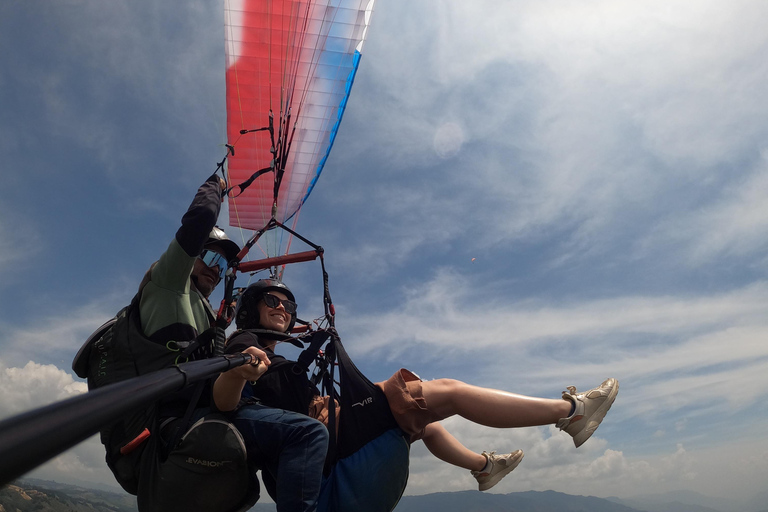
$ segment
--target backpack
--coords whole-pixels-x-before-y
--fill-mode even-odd
[[[259,489],[254,472],[248,468],[245,446],[240,433],[222,414],[210,412],[190,426],[191,414],[203,387],[200,382],[185,418],[178,418],[171,426],[160,425],[156,403],[130,412],[100,431],[100,439],[106,450],[106,463],[125,492],[137,495],[140,512],[223,511],[246,510],[258,501]],[[74,359],[72,367],[78,376],[87,379],[89,390],[156,371],[186,360],[202,342],[204,333],[187,346],[174,350],[147,338],[142,331],[139,315],[140,291],[129,305],[95,331],[86,341]],[[165,435],[177,429],[178,435]]]
[[[141,512],[186,512],[243,511],[250,509],[259,499],[259,489],[255,474],[256,468],[249,467],[245,443],[239,431],[220,413],[207,413],[188,428],[166,457],[146,457],[142,464],[138,493],[138,507]],[[163,437],[155,436],[146,450],[162,451]],[[186,419],[180,419],[174,421],[186,423]]]

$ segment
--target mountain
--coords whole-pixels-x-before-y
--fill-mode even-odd
[[[33,483],[21,480],[13,484],[0,488],[0,512],[132,512],[137,512],[135,497],[129,495],[84,488],[51,482],[42,483],[38,480]]]
[[[475,491],[461,491],[457,492],[446,492],[415,496],[404,496],[393,512],[430,512],[434,511],[449,512],[639,512],[631,508],[601,498],[569,495],[552,491],[539,492],[533,491],[505,494],[492,494]],[[275,508],[274,504],[257,503],[249,512],[274,512]]]
[[[768,500],[768,491],[759,494],[747,502],[740,502],[723,498],[708,496],[692,491],[673,491],[664,493],[639,495],[627,498],[608,497],[609,500],[646,512],[756,512],[765,511]]]
[[[638,498],[628,498],[624,499],[610,498],[611,501],[622,504],[640,511],[649,512],[722,512],[722,510],[696,504],[687,503],[682,501],[673,500],[667,501],[657,501]],[[725,510],[734,510],[729,508]]]
[[[436,510],[443,512],[593,512],[637,512],[636,510],[621,504],[600,498],[588,496],[577,496],[551,491],[538,492],[532,491],[504,494],[491,494],[474,491],[459,491],[461,492],[436,493],[420,496],[407,496],[403,497],[394,512],[422,512]]]

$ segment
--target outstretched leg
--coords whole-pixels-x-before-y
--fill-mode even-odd
[[[473,422],[491,427],[504,428],[523,427],[553,424],[562,418],[568,417],[571,411],[571,402],[560,399],[548,399],[531,397],[488,388],[483,388],[452,379],[438,379],[421,383],[423,395],[431,411],[442,419],[457,414]]]
[[[561,400],[530,397],[487,388],[483,388],[452,379],[440,379],[432,381],[421,382],[422,394],[433,416],[439,420],[457,414],[476,423],[491,427],[508,428],[553,424],[573,437],[575,446],[579,447],[594,433],[615,399],[619,390],[618,380],[610,378],[606,380],[598,387],[581,393],[571,386]]]

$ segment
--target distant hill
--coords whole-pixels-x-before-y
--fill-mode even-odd
[[[612,499],[610,500],[645,512],[721,512],[721,510],[696,504],[684,503],[679,501],[659,502],[652,501],[634,498],[628,499]]]
[[[47,483],[33,483],[22,481],[0,488],[0,512],[137,512],[135,498],[129,495],[65,485],[52,482]]]
[[[430,511],[451,512],[637,512],[636,510],[621,504],[597,497],[577,496],[551,491],[538,492],[532,491],[504,494],[492,494],[473,491],[462,491],[446,493],[436,493],[420,496],[407,496],[403,497],[394,512],[423,512]]]
[[[566,512],[639,512],[638,510],[606,499],[588,496],[577,496],[551,491],[538,492],[532,491],[504,494],[492,494],[475,491],[461,491],[457,492],[446,492],[415,496],[404,496],[396,508],[394,512]],[[258,503],[250,512],[271,512],[275,510],[274,505]]]
[[[680,490],[662,493],[639,495],[627,498],[610,497],[606,499],[646,512],[768,512],[766,505],[768,501],[768,491],[764,491],[757,494],[750,499],[745,501],[708,496],[696,492]]]
[[[608,498],[609,500],[648,512],[757,512],[758,508],[749,507],[735,501],[717,497],[706,496],[696,492],[679,490],[660,493],[639,495],[628,498]]]

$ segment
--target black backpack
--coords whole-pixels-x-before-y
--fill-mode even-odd
[[[113,424],[100,431],[100,439],[106,450],[106,462],[118,482],[127,492],[138,496],[139,510],[143,512],[201,511],[210,512],[230,512],[249,509],[259,499],[259,487],[253,470],[249,468],[243,440],[236,428],[219,413],[208,413],[191,425],[190,416],[202,388],[200,383],[185,418],[180,418],[167,427],[163,425],[163,434],[179,427],[178,435],[162,435],[157,403],[130,412]],[[142,331],[139,315],[140,292],[128,306],[94,332],[86,341],[74,359],[72,367],[77,375],[86,379],[90,390],[169,367],[186,360],[199,344],[194,342],[175,351],[147,338]],[[173,445],[169,446],[169,436]]]

